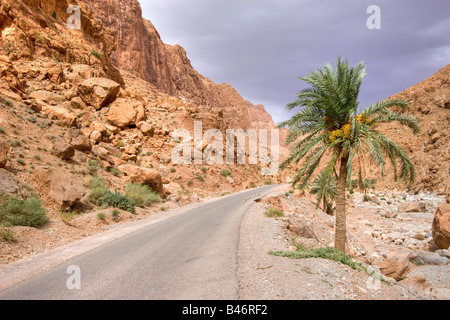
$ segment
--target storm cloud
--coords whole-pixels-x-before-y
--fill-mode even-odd
[[[152,21],[165,43],[179,44],[185,48],[194,68],[202,74],[217,83],[225,82],[235,87],[244,98],[256,104],[264,104],[276,123],[287,119],[293,114],[285,111],[285,105],[294,100],[296,92],[305,87],[305,83],[299,79],[327,62],[334,64],[338,56],[348,60],[351,66],[362,60],[366,63],[367,75],[361,89],[360,106],[364,107],[397,93],[425,79],[450,62],[450,0],[436,0],[432,1],[420,0],[373,1],[299,0],[140,0],[144,17]],[[379,5],[381,12],[381,30],[368,30],[366,23],[371,14],[366,12],[369,5]]]

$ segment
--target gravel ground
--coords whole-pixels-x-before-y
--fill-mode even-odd
[[[364,272],[358,272],[343,264],[320,258],[300,259],[292,259],[270,255],[267,252],[281,250],[286,251],[290,250],[290,237],[281,220],[276,218],[268,218],[264,216],[265,206],[260,203],[255,203],[246,214],[242,222],[238,258],[239,300],[327,300],[334,299],[389,300],[424,299],[418,294],[398,285],[391,285],[376,280]]]

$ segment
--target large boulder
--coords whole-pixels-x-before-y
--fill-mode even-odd
[[[64,101],[65,97],[63,95],[49,91],[45,90],[37,90],[39,91],[34,91],[29,94],[28,97],[29,99],[33,99],[37,101],[40,104],[46,105],[44,104],[56,105],[60,104]]]
[[[18,192],[19,190],[19,183],[16,177],[11,173],[4,169],[0,169],[0,195],[5,194],[14,194]]]
[[[439,205],[436,211],[432,225],[432,233],[433,239],[435,243],[438,247],[442,249],[446,249],[450,247],[450,203],[445,203],[440,205]]]
[[[65,137],[66,141],[72,145],[76,150],[85,151],[89,151],[93,148],[89,139],[81,130],[74,128],[69,128],[66,132]]]
[[[446,265],[450,261],[447,257],[443,256],[442,257],[439,253],[435,253],[421,250],[416,250],[412,252],[407,256],[407,260],[417,265]]]
[[[382,274],[388,277],[394,278],[397,282],[398,281],[405,279],[411,270],[411,264],[407,260],[403,260],[399,257],[395,257],[390,259],[386,259],[376,264],[379,267]]]
[[[75,150],[74,146],[68,143],[64,142],[58,142],[54,144],[53,143],[52,153],[62,160],[66,160],[72,158],[75,154]]]
[[[78,91],[82,100],[88,105],[92,106],[97,110],[113,102],[120,90],[120,84],[112,80],[105,78],[91,78],[82,82],[78,87]]]
[[[72,127],[77,125],[77,119],[76,114],[67,109],[63,106],[61,105],[59,106],[45,105],[46,104],[42,105],[42,113],[46,115],[49,119],[54,120],[60,120],[66,123],[68,127]]]
[[[403,204],[402,204],[398,207],[398,211],[401,212],[405,213],[418,212],[425,212],[426,210],[426,204],[423,202],[415,201],[413,202],[407,202]]]
[[[10,148],[9,144],[5,141],[4,140],[0,140],[0,168],[4,168],[6,165],[8,159],[8,155]]]
[[[123,98],[119,98],[112,104],[109,110],[107,118],[110,123],[115,126],[121,128],[128,126],[136,125],[139,122],[145,119],[145,111],[143,103],[139,101]]]
[[[33,177],[41,196],[51,202],[56,210],[67,210],[71,208],[80,201],[82,197],[87,193],[82,181],[66,170],[61,168],[45,169],[47,168],[38,168],[34,173]]]
[[[121,172],[125,175],[129,177],[131,181],[137,183],[147,185],[155,192],[158,193],[162,196],[164,196],[164,189],[161,174],[157,170],[148,168],[144,168],[134,165],[129,164],[125,164],[118,167]]]

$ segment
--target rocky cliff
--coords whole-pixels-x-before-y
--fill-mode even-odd
[[[450,192],[450,129],[449,125],[450,119],[450,63],[427,79],[389,98],[400,98],[408,100],[411,104],[407,113],[419,119],[421,130],[420,134],[415,135],[410,131],[394,123],[382,126],[380,130],[403,147],[411,157],[416,169],[416,181],[409,187],[414,191],[426,190],[438,192],[444,194]],[[388,175],[383,185],[400,189],[401,185],[392,182],[392,176]]]
[[[126,70],[153,84],[162,91],[186,101],[191,101],[197,104],[201,110],[209,110],[213,108],[219,108],[223,113],[226,128],[240,128],[245,129],[258,124],[264,125],[263,128],[273,127],[273,122],[263,106],[254,107],[253,104],[243,99],[233,87],[227,84],[217,84],[197,72],[192,66],[184,49],[178,45],[173,46],[164,44],[158,32],[150,21],[143,18],[141,8],[137,0],[127,0],[123,1],[111,0],[84,0],[106,26],[112,29],[117,46],[117,50],[112,55],[112,61],[120,68]],[[259,118],[266,118],[268,122],[261,122],[253,121],[255,115]]]

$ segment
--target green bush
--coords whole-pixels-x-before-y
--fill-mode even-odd
[[[134,183],[128,183],[125,189],[125,196],[133,201],[134,201],[135,205],[139,207],[144,207],[152,204],[153,203],[159,203],[163,200],[160,195],[152,191],[148,186]]]
[[[112,207],[135,213],[135,205],[134,201],[128,198],[124,195],[119,192],[115,192],[113,193],[108,190],[104,193],[104,194],[101,200],[103,208],[104,207]]]
[[[291,258],[299,259],[304,258],[321,258],[330,260],[342,263],[358,271],[366,271],[366,268],[360,263],[353,260],[352,258],[341,251],[335,248],[329,247],[323,247],[319,248],[309,249],[304,246],[300,244],[296,243],[295,246],[297,246],[297,250],[293,252],[282,252],[284,251],[269,252],[269,254]]]
[[[101,220],[105,220],[106,218],[106,217],[105,213],[102,212],[97,214],[97,218]]]
[[[0,228],[0,241],[10,242],[14,241],[14,235],[15,235],[13,231],[9,229],[1,227]]]
[[[98,176],[94,176],[87,182],[86,186],[90,189],[105,189],[105,190],[109,188],[108,184],[103,178]]]
[[[46,210],[42,207],[40,199],[36,196],[31,196],[23,200],[13,196],[2,196],[0,199],[0,223],[6,226],[28,226],[36,228],[42,227],[50,221],[46,215]]]
[[[264,213],[266,217],[280,217],[284,216],[284,213],[282,211],[272,208],[270,208]]]
[[[232,174],[231,170],[225,168],[221,170],[221,175],[225,177],[232,176]]]
[[[107,190],[108,189],[100,188],[95,188],[91,190],[88,196],[88,201],[92,203],[97,206],[102,206],[103,204],[103,199]]]
[[[92,49],[91,52],[92,55],[98,59],[101,59],[102,58],[102,54],[98,51],[94,49]]]

